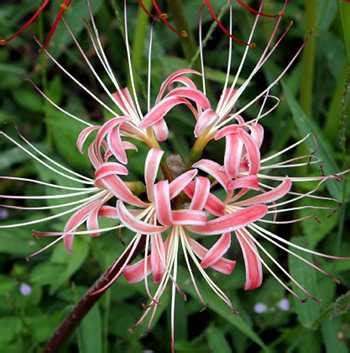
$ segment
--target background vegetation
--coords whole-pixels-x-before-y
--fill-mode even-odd
[[[335,262],[315,260],[343,280],[338,287],[329,279],[318,275],[300,263],[271,248],[271,252],[311,291],[321,299],[321,305],[311,302],[302,304],[293,300],[267,273],[262,289],[246,293],[242,288],[244,281],[244,269],[239,249],[236,245],[230,254],[239,260],[233,276],[213,275],[239,308],[241,315],[236,317],[203,286],[209,308],[203,312],[199,302],[192,296],[193,290],[184,276],[184,290],[189,294],[187,302],[177,300],[177,352],[290,352],[307,353],[312,352],[347,353],[350,340],[350,295],[347,291],[350,285],[350,262]],[[264,121],[267,131],[264,149],[269,152],[277,150],[312,131],[319,143],[308,147],[322,157],[324,170],[330,173],[350,165],[347,150],[350,78],[350,3],[333,0],[293,0],[288,7],[283,26],[293,19],[295,25],[277,52],[256,78],[243,99],[248,100],[283,69],[306,36],[308,40],[306,50],[284,79],[284,92],[280,86],[273,92],[283,99],[279,109]],[[60,322],[85,291],[121,251],[128,234],[107,234],[98,239],[78,238],[72,257],[67,255],[61,244],[27,262],[25,257],[46,243],[42,240],[32,239],[32,227],[0,231],[0,352],[39,352]],[[61,2],[54,1],[31,30],[0,51],[0,127],[14,137],[17,129],[38,147],[78,171],[91,175],[88,161],[75,149],[75,140],[81,126],[53,109],[35,91],[25,79],[30,77],[58,102],[69,110],[91,120],[100,121],[108,118],[97,105],[43,56],[39,55],[38,47],[32,39],[33,33],[42,39],[49,28]],[[141,304],[145,301],[143,285],[129,285],[121,278],[90,312],[63,352],[99,353],[118,352],[166,352],[169,348],[169,318],[167,296],[163,297],[160,314],[151,333],[146,334],[146,328],[139,328],[133,332],[128,331],[142,312]],[[343,202],[333,214],[317,212],[319,222],[310,219],[292,227],[277,227],[280,234],[328,253],[346,255],[350,253],[349,215],[345,201],[350,196],[349,178],[346,183],[329,183],[328,189],[334,197]],[[176,69],[189,66],[197,49],[160,24],[156,24],[153,63],[153,95],[167,74]],[[115,71],[123,82],[127,82],[126,58],[118,15],[122,1],[94,0],[94,11],[103,43]],[[147,64],[146,55],[147,47],[148,19],[138,8],[136,1],[129,1],[129,21],[134,63],[141,100],[145,103]],[[17,148],[0,139],[0,174],[35,178],[60,183],[59,179],[33,162]],[[210,97],[214,99],[223,83],[227,57],[227,37],[217,28],[208,40],[205,51]],[[50,47],[51,53],[95,92],[99,92],[98,85],[81,59],[69,36],[61,25]],[[0,1],[0,36],[12,33],[39,6],[40,1]],[[169,120],[173,132],[167,146],[170,152],[175,151],[186,157],[191,147],[193,120],[181,110],[175,110]],[[91,59],[95,61],[95,54],[90,45],[83,21],[88,19],[85,0],[73,0],[66,17]],[[242,78],[247,76],[268,38],[274,21],[266,18],[261,21],[255,40],[258,48],[251,50]],[[234,32],[241,38],[247,38],[254,17],[235,3],[234,8]],[[44,189],[22,183],[0,180],[0,193],[41,194]],[[196,37],[200,0],[182,1],[184,16]],[[1,223],[22,221],[42,217],[43,213],[24,213],[0,208]],[[143,150],[130,156],[134,177],[142,177]],[[61,230],[65,222],[61,220],[37,226],[35,230]],[[274,13],[281,7],[283,0],[266,0],[266,11]],[[233,67],[237,67],[244,47],[235,45]],[[223,146],[210,145],[206,153],[214,157],[221,154]],[[205,33],[214,22],[204,11]],[[305,168],[297,173],[316,174],[320,170]],[[225,6],[226,0],[213,1],[217,10]],[[170,21],[178,20],[169,6],[168,13]],[[228,22],[227,10],[222,21]],[[102,78],[105,73],[99,68]]]

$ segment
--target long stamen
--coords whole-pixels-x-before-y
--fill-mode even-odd
[[[23,135],[19,133],[19,137],[29,146],[37,153],[42,157],[47,160],[51,163],[65,171],[81,179],[86,181],[85,183],[89,184],[93,184],[93,180],[92,179],[74,171],[62,165],[46,155],[42,152],[26,139]],[[79,182],[84,183],[83,181],[79,181]]]
[[[50,220],[56,219],[68,214],[72,213],[82,207],[79,205],[75,207],[60,213],[39,219],[31,221],[24,222],[15,224],[4,225],[0,225],[0,229],[10,229],[20,227],[46,222]],[[91,197],[91,201],[97,199],[102,195],[98,194]]]
[[[54,107],[58,110],[62,112],[64,114],[85,125],[88,126],[92,126],[94,125],[86,121],[67,111],[54,102],[51,98],[44,93],[32,80],[28,79],[28,80],[32,85],[37,92],[47,101]]]
[[[311,293],[305,288],[287,271],[280,265],[278,261],[272,256],[269,253],[248,231],[247,234],[248,234],[250,239],[258,246],[258,248],[262,250],[263,252],[285,275],[287,277],[308,297],[312,299],[318,303],[320,303],[319,299],[318,299]]]
[[[18,177],[6,176],[0,176],[0,179],[9,180],[32,183],[49,187],[57,189],[65,190],[78,191],[97,190],[97,188],[82,188],[65,186],[49,183],[38,180],[27,178]]]
[[[221,107],[222,104],[225,97],[225,93],[227,88],[230,74],[231,70],[232,57],[232,53],[233,41],[231,37],[229,37],[229,49],[227,63],[227,68],[225,81],[221,96],[217,107],[217,111],[220,111]],[[232,32],[233,20],[232,18],[233,16],[232,11],[233,13],[232,5],[230,2],[230,7],[229,28],[231,34]]]
[[[202,84],[202,89],[205,96],[206,94],[206,86],[205,71],[204,58],[203,45],[202,26],[202,12],[200,13],[199,22],[199,46],[200,62],[201,66]]]
[[[173,277],[171,295],[171,352],[175,353],[175,312],[176,292],[176,282],[177,278],[178,260],[178,256],[175,256],[175,258],[173,268]],[[175,241],[175,248],[178,249],[179,236],[176,236]]]
[[[184,239],[184,236],[181,232],[180,235],[181,243],[187,268],[189,272],[192,284],[193,284],[194,288],[199,299],[205,308],[206,304],[199,289],[194,276],[193,273],[192,268],[189,261],[186,247]]]
[[[288,245],[304,252],[309,253],[313,255],[322,257],[335,260],[350,260],[350,257],[335,256],[326,254],[308,249],[300,246],[284,239],[284,238],[280,237],[273,233],[255,224],[254,224],[253,228],[259,230],[265,234],[279,241]]]
[[[263,259],[259,254],[255,248],[250,243],[250,242],[245,239],[245,233],[243,233],[238,230],[237,233],[240,234],[244,242],[248,245],[252,252],[256,255],[263,265],[269,272],[278,282],[284,288],[295,297],[300,300],[303,301],[298,295],[295,291],[294,291],[279,278],[276,274],[271,268]]]
[[[118,103],[97,73],[91,62],[80,45],[76,37],[72,31],[70,27],[64,19],[64,23],[65,27],[73,40],[77,48],[84,60],[86,62],[92,73],[99,83],[107,95],[116,106],[122,111],[123,111],[122,107]]]
[[[54,245],[60,242],[63,238],[63,236],[61,236],[40,249],[29,255],[28,255],[26,259],[29,261],[31,258],[36,256],[42,253],[50,248]]]
[[[93,93],[75,77],[66,69],[59,63],[59,61],[54,58],[48,50],[44,48],[37,38],[35,38],[35,39],[37,43],[41,48],[50,60],[64,73],[75,83],[83,90],[102,106],[104,108],[110,113],[114,116],[118,116],[118,113],[112,109],[107,105]]]
[[[253,226],[249,226],[249,228],[268,241],[283,250],[302,261],[303,262],[315,269],[321,273],[331,278],[334,282],[339,284],[341,282],[335,276],[328,272],[323,269],[312,262],[308,260],[294,252],[275,241],[268,236],[257,229],[252,225]]]
[[[149,38],[148,55],[148,65],[147,84],[147,111],[150,111],[151,107],[151,87],[152,67],[152,55],[153,35],[153,25],[151,25],[150,28]]]
[[[124,17],[125,37],[125,43],[127,55],[129,71],[131,85],[135,103],[137,111],[139,115],[140,120],[141,119],[143,115],[140,106],[138,98],[136,91],[136,87],[134,77],[131,58],[130,48],[128,36],[128,30],[127,11],[127,7],[126,0],[124,0]]]
[[[10,141],[35,160],[57,174],[58,174],[68,179],[75,181],[79,183],[88,184],[93,184],[93,182],[90,178],[91,181],[86,181],[73,177],[58,170],[52,166],[46,163],[31,152],[25,148],[15,140],[8,135],[6,134],[2,131],[0,131],[0,135],[2,135],[7,139]],[[59,163],[55,162],[48,157],[46,155],[46,158],[55,164],[55,163]],[[71,171],[71,173],[75,173],[73,172]]]

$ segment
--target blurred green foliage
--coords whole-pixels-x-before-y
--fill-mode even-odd
[[[187,302],[177,301],[177,352],[247,353],[251,352],[346,353],[350,342],[350,291],[350,262],[333,262],[317,259],[318,263],[341,279],[343,283],[336,287],[332,281],[319,275],[295,259],[289,259],[275,248],[267,249],[322,301],[318,304],[313,302],[301,303],[295,301],[268,275],[261,289],[251,292],[243,291],[244,270],[240,253],[236,245],[230,254],[239,260],[233,276],[212,275],[239,308],[240,316],[234,315],[199,281],[209,308],[203,312],[185,271],[180,271],[185,290],[189,295]],[[350,43],[350,5],[342,1],[324,0],[312,2],[313,21],[306,22],[305,3],[309,0],[295,0],[290,3],[282,25],[295,21],[292,30],[243,97],[241,104],[253,97],[285,67],[305,36],[311,36],[316,48],[307,54],[312,66],[298,61],[283,80],[284,85],[272,91],[282,99],[279,109],[265,120],[267,135],[264,149],[270,153],[284,147],[309,132],[313,133],[317,141],[310,146],[323,161],[324,170],[329,174],[350,165],[347,142],[349,129]],[[27,262],[24,257],[47,243],[31,238],[32,227],[0,231],[0,352],[39,352],[58,324],[90,285],[122,251],[120,236],[127,239],[128,234],[106,234],[98,239],[78,238],[72,257],[66,254],[61,244]],[[73,113],[96,122],[109,118],[96,103],[44,57],[32,39],[33,34],[42,39],[49,28],[61,2],[53,2],[34,27],[8,46],[0,49],[0,127],[14,137],[17,128],[32,142],[59,161],[87,175],[91,173],[87,159],[76,152],[75,141],[81,126],[48,105],[35,91],[25,78],[30,78],[57,102]],[[169,329],[168,296],[164,297],[152,332],[147,335],[145,328],[128,331],[142,311],[141,305],[145,299],[142,285],[128,285],[122,278],[90,312],[62,352],[100,353],[117,352],[166,352],[169,348]],[[344,202],[333,214],[322,212],[318,213],[319,222],[307,220],[298,225],[276,227],[282,236],[325,252],[350,255],[349,213]],[[94,11],[103,43],[112,66],[122,82],[129,81],[120,23],[116,11],[122,2],[93,0]],[[153,98],[161,82],[172,70],[189,66],[190,57],[183,54],[180,38],[157,22],[155,27],[153,56],[152,93]],[[142,103],[146,106],[147,51],[148,21],[135,2],[129,3],[129,29],[133,50],[137,84]],[[61,182],[59,178],[33,162],[17,148],[0,139],[0,174],[39,178],[44,181]],[[102,93],[61,24],[49,48],[53,55],[93,91]],[[227,61],[227,37],[216,29],[208,40],[205,50],[206,71],[210,87],[210,98],[214,101],[224,81]],[[186,158],[191,148],[193,120],[182,111],[174,110],[169,120],[172,133],[167,144],[168,151],[175,151]],[[20,2],[2,1],[0,8],[0,36],[12,33],[39,5],[40,1],[25,0]],[[97,62],[84,27],[87,16],[86,0],[74,0],[65,17],[92,61]],[[274,20],[263,18],[256,34],[256,49],[251,51],[241,77],[247,77],[269,36]],[[234,4],[234,32],[241,38],[247,38],[253,19],[250,13]],[[0,193],[38,194],[50,192],[42,187],[1,180]],[[199,0],[185,0],[183,10],[195,38],[197,32]],[[327,186],[332,196],[343,202],[348,198],[350,186],[348,181],[344,183],[330,182]],[[23,221],[40,218],[44,213],[24,213],[14,210],[7,215],[0,209],[5,222]],[[144,152],[130,153],[130,163],[135,177],[141,177]],[[305,114],[298,102],[300,97],[308,95],[307,87],[311,87],[311,114]],[[61,230],[65,222],[61,220],[35,226],[36,230]],[[283,1],[265,0],[267,12],[276,12]],[[214,158],[221,153],[223,145],[209,145],[206,153]],[[233,67],[237,69],[244,47],[235,46]],[[212,27],[212,18],[204,11],[203,18],[205,31]],[[227,3],[223,0],[214,1],[217,11]],[[265,304],[266,312],[256,313],[257,304]],[[283,307],[278,303],[287,298],[291,307]],[[304,172],[314,174],[320,171],[309,167]],[[99,67],[98,71],[107,83],[105,72]],[[228,22],[227,10],[222,21]],[[26,284],[30,293],[23,294]],[[310,85],[302,85],[307,79]]]

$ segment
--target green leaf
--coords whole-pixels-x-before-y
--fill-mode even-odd
[[[76,237],[74,241],[74,246],[72,254],[68,254],[62,242],[56,246],[52,255],[51,260],[54,263],[66,265],[64,271],[57,277],[51,287],[51,293],[56,292],[62,285],[68,281],[71,277],[81,266],[87,257],[89,251],[89,247],[90,239],[81,237],[81,238]]]
[[[220,353],[230,353],[231,349],[226,339],[223,331],[213,326],[210,326],[207,331],[208,346],[209,346],[211,352]]]
[[[338,0],[339,9],[341,20],[343,31],[344,40],[344,44],[346,49],[348,59],[348,63],[350,63],[350,8],[349,4],[344,1],[340,0]]]
[[[80,345],[79,353],[98,353],[102,352],[102,333],[101,316],[99,306],[95,305],[89,312],[83,320],[81,324],[79,330]]]
[[[320,295],[320,291],[318,286],[316,274],[315,270],[309,266],[293,256],[289,254],[289,268],[292,276],[304,287],[309,291],[318,297]],[[294,306],[297,313],[299,322],[306,328],[312,328],[314,323],[318,318],[320,314],[320,308],[319,304],[310,299],[305,302],[301,302],[294,297]],[[306,241],[304,237],[295,237],[290,240],[295,244],[305,247],[306,245]],[[302,299],[305,295],[293,284],[293,289],[299,294]],[[299,253],[307,260],[312,261],[312,256],[304,253]],[[291,249],[294,251],[296,249]]]
[[[246,321],[239,315],[232,313],[225,303],[224,303],[209,289],[203,284],[200,289],[205,301],[209,308],[215,312],[229,323],[235,327],[245,335],[251,339],[260,346],[266,351],[269,351],[265,345],[258,335],[254,331]],[[196,293],[194,289],[190,284],[185,288],[192,296],[196,297]]]
[[[335,320],[328,320],[322,323],[322,334],[324,339],[326,350],[327,353],[348,353],[348,350],[346,346],[346,343],[339,340],[337,336],[337,335],[340,330],[340,324],[339,320],[333,319]]]
[[[323,162],[325,173],[331,175],[339,170],[335,160],[333,156],[334,154],[331,147],[323,136],[322,132],[312,119],[305,114],[298,103],[292,95],[288,86],[282,83],[284,93],[288,104],[292,112],[292,116],[299,131],[299,134],[302,138],[311,132],[317,143],[316,147],[312,138],[307,139],[306,142],[311,152],[315,151],[315,155]],[[338,200],[342,200],[342,187],[337,181],[331,180],[326,183],[328,189],[332,196]]]

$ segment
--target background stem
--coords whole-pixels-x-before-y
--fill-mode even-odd
[[[62,346],[68,339],[79,325],[85,316],[105,292],[105,291],[95,294],[95,292],[102,288],[110,282],[118,272],[125,262],[130,253],[131,249],[118,259],[117,258],[117,263],[113,262],[112,264],[89,289],[78,303],[55,331],[53,335],[47,344],[43,352],[46,353],[53,353],[58,352]],[[145,239],[142,237],[130,261],[140,252],[142,251],[145,245]]]

